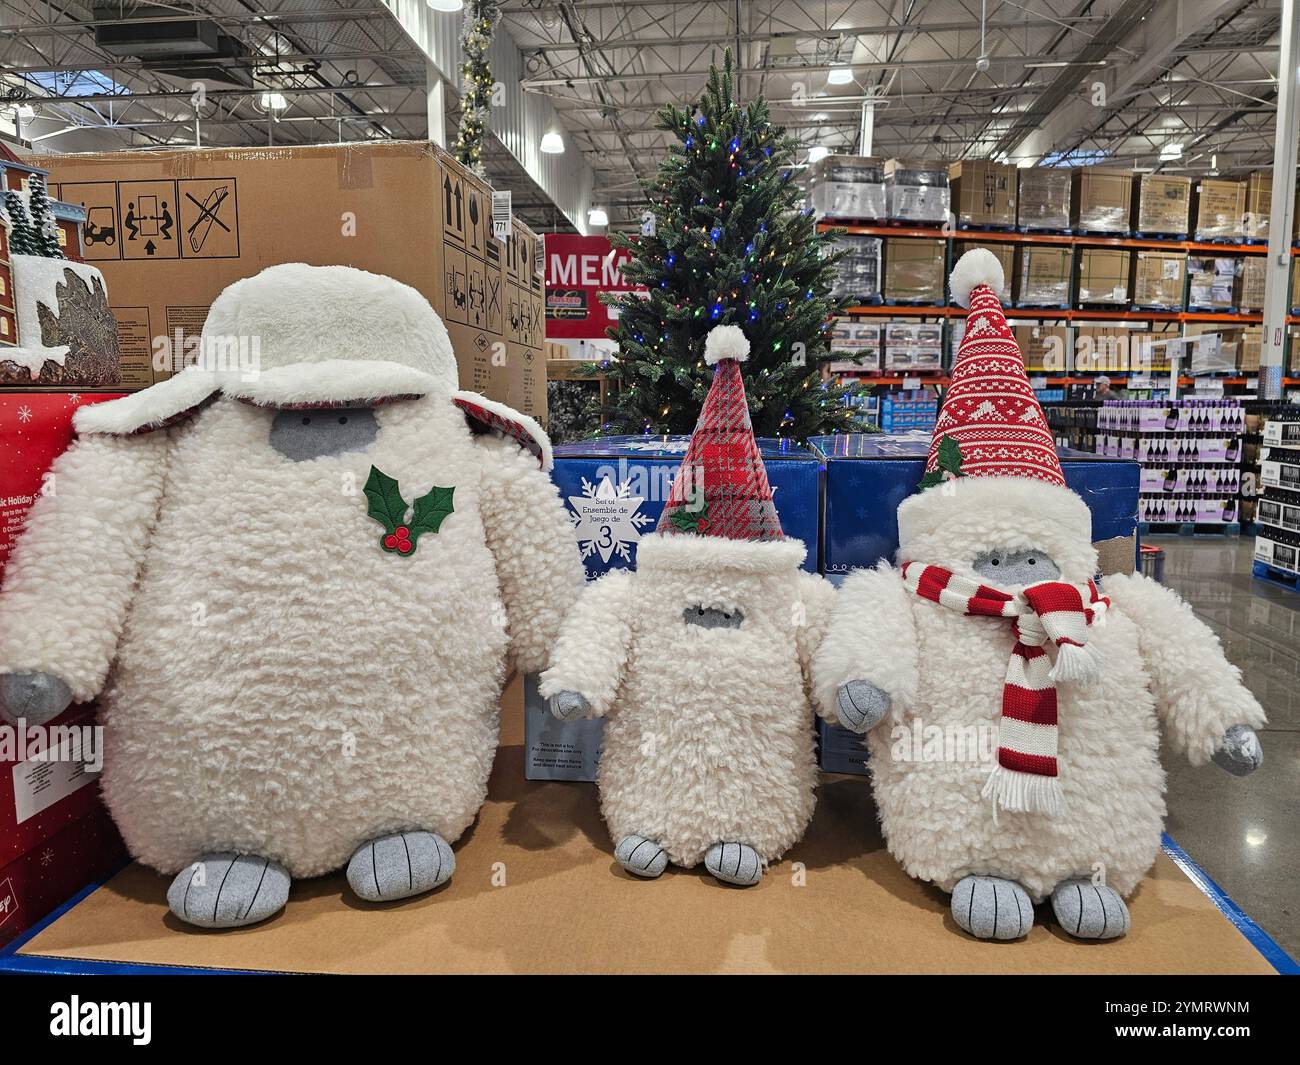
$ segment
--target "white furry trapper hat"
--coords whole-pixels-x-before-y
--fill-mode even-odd
[[[457,405],[479,426],[511,434],[549,469],[551,445],[535,420],[475,393],[457,391],[457,363],[444,322],[418,291],[391,278],[344,266],[316,266],[294,263],[271,266],[226,288],[212,304],[204,326],[199,363],[133,396],[80,409],[73,424],[82,433],[132,434],[159,428],[175,422],[219,396],[274,408],[369,404],[439,393]]]
[[[936,424],[920,492],[899,505],[900,561],[918,561],[968,573],[977,554],[994,549],[1036,548],[1047,552],[1060,566],[1064,581],[1082,583],[1094,575],[1097,555],[1091,544],[1091,514],[1084,501],[1067,487],[1050,428],[1026,374],[1023,359],[996,294],[1003,281],[999,260],[985,249],[974,249],[961,257],[949,279],[953,298],[969,310],[966,330]]]

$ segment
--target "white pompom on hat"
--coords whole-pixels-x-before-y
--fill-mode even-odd
[[[987,285],[998,295],[1004,287],[1004,271],[1000,260],[987,248],[975,248],[963,254],[954,267],[948,280],[952,299],[963,308],[969,309],[972,291],[978,286]]]
[[[740,363],[748,359],[750,348],[749,341],[739,326],[732,325],[715,326],[708,334],[705,343],[705,360],[708,365],[715,365],[723,359],[733,359]]]

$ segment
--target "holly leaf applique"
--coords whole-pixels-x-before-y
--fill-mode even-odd
[[[679,509],[671,515],[670,520],[674,526],[683,531],[694,532],[703,532],[708,526],[708,505],[706,501],[697,509]]]
[[[945,433],[940,439],[936,457],[937,468],[924,474],[918,487],[922,489],[941,484],[950,477],[963,476],[961,451],[957,440]]]
[[[454,488],[435,487],[415,500],[409,522],[406,517],[408,506],[400,490],[399,482],[372,465],[369,475],[363,489],[368,501],[368,516],[380,523],[384,531],[380,538],[380,546],[386,552],[407,556],[413,553],[420,536],[426,533],[437,533],[444,519],[454,511],[453,502]]]

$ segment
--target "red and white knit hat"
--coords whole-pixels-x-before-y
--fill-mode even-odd
[[[714,327],[706,337],[705,361],[716,368],[711,386],[656,532],[671,535],[689,534],[742,541],[779,541],[784,539],[764,465],[754,436],[740,366],[749,354],[749,342],[739,327],[728,325]]]
[[[963,255],[954,268],[949,281],[954,300],[969,310],[966,329],[938,419],[926,465],[925,487],[949,476],[1027,478],[1061,486],[1066,483],[1044,412],[1029,383],[1021,353],[1005,317],[997,293],[1004,283],[1000,260],[985,248],[974,249]]]

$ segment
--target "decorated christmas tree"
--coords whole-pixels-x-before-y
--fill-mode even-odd
[[[711,68],[704,96],[694,114],[672,105],[660,110],[658,126],[676,138],[653,181],[645,182],[651,216],[639,235],[611,234],[611,241],[633,256],[623,267],[625,279],[648,288],[648,299],[636,293],[601,298],[619,309],[619,326],[609,334],[621,345],[618,357],[605,370],[616,386],[612,409],[605,412],[603,429],[617,432],[690,433],[713,376],[703,357],[705,335],[720,323],[740,326],[752,347],[743,371],[756,434],[799,438],[859,428],[854,412],[845,405],[846,389],[823,382],[821,367],[829,359],[829,321],[842,307],[830,296],[833,260],[810,212],[798,210],[799,191],[792,170],[795,142],[773,123],[763,98],[743,105],[734,100],[732,55],[728,49],[722,70]]]

